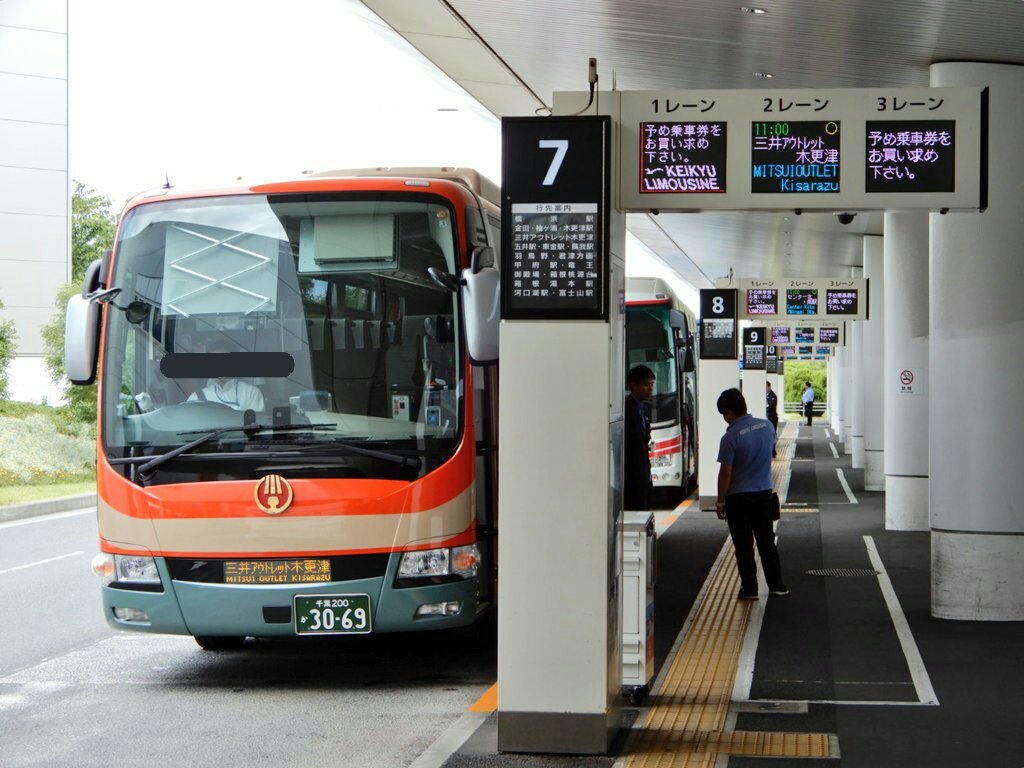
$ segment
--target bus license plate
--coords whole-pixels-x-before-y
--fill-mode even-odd
[[[371,606],[369,596],[364,594],[347,594],[345,595],[295,595],[294,600],[294,619],[296,635],[368,634],[372,631]]]

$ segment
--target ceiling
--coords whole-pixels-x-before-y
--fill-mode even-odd
[[[530,114],[551,104],[554,91],[586,91],[588,59],[596,57],[600,89],[628,90],[889,87],[928,86],[930,64],[943,61],[978,61],[1024,65],[1024,0],[362,0],[374,12],[497,116]],[[862,262],[862,234],[883,234],[883,213],[861,213],[846,227],[830,213],[701,213],[629,214],[628,228],[695,288],[708,287],[718,277],[847,276]],[[745,2],[766,12],[757,15],[741,8]],[[770,80],[753,73],[772,73]]]

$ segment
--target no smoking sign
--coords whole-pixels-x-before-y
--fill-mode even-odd
[[[897,391],[899,394],[914,395],[921,394],[919,383],[915,384],[917,378],[913,370],[904,368],[899,370]]]

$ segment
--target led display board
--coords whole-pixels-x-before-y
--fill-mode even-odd
[[[839,327],[822,326],[818,328],[818,343],[823,344],[839,344]]]
[[[857,288],[845,288],[843,289],[826,289],[826,315],[858,315],[859,294]]]
[[[774,344],[788,344],[791,340],[791,331],[789,326],[772,326],[770,332],[770,341]]]
[[[780,348],[780,354],[784,356],[791,356],[796,354],[796,346],[784,346]]]
[[[820,346],[815,348],[815,354],[820,355],[829,356],[832,352],[832,348],[827,346]]]
[[[608,219],[610,204],[610,119],[606,117],[502,118],[502,216],[501,281],[502,319],[558,320],[608,320]]]
[[[797,344],[813,344],[815,341],[815,327],[796,327],[794,330],[794,342]]]
[[[701,317],[700,322],[700,345],[699,350],[701,359],[737,359],[737,291],[733,289],[701,289],[700,294]]]
[[[725,123],[709,122],[648,122],[640,126],[640,171],[639,180],[640,192],[657,194],[724,193],[726,189],[726,163],[727,131]]]
[[[956,120],[919,120],[867,120],[865,130],[865,190],[871,193],[899,193],[903,192],[950,193],[955,191]]]
[[[777,289],[771,288],[766,289],[752,288],[746,289],[746,298],[747,314],[751,316],[756,315],[774,315],[778,314],[778,293]]]
[[[754,121],[751,130],[751,192],[755,194],[836,193],[840,192],[840,124],[835,120],[815,121],[778,121]]]
[[[785,314],[790,316],[807,315],[817,315],[818,311],[818,291],[814,288],[788,288],[786,291],[786,301]]]
[[[609,104],[618,100],[621,129],[620,206],[625,211],[672,210],[819,210],[844,211],[902,209],[933,210],[982,210],[987,207],[988,89],[984,87],[626,91],[609,95]],[[588,93],[556,94],[556,103],[586,104]]]

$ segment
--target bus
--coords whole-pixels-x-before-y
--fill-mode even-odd
[[[655,373],[655,386],[651,404],[651,432],[650,457],[655,501],[675,506],[697,488],[697,456],[695,339],[696,319],[665,281],[652,277],[627,277],[625,301],[626,345],[626,370],[643,363]]]
[[[110,625],[123,630],[190,635],[206,650],[238,647],[248,637],[361,634],[487,626],[496,599],[496,412],[498,293],[499,198],[496,185],[467,169],[357,169],[308,174],[299,179],[188,194],[168,190],[129,202],[119,219],[114,249],[89,267],[83,292],[69,301],[65,340],[66,375],[76,384],[99,382],[97,485],[99,550],[92,566],[102,581],[103,610]]]

